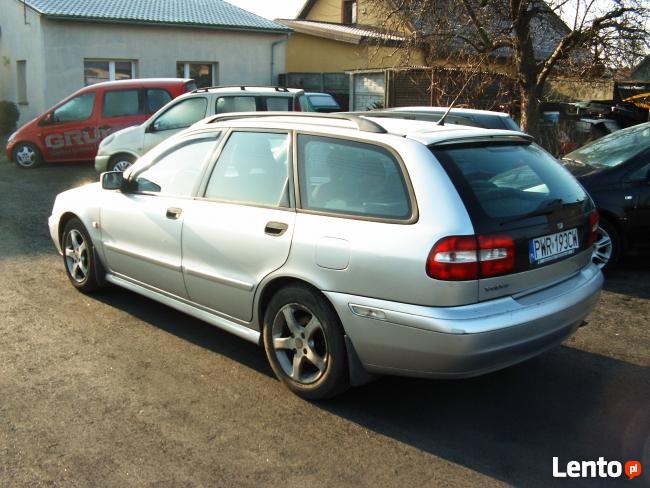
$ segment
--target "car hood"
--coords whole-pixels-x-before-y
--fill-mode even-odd
[[[602,169],[600,168],[596,168],[592,166],[572,160],[562,159],[561,162],[566,169],[574,176],[579,179],[583,177],[597,173]]]

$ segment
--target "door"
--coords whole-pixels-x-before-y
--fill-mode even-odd
[[[639,157],[642,162],[630,173],[625,177],[627,189],[625,193],[627,199],[628,195],[633,199],[634,203],[633,209],[628,211],[629,227],[630,231],[629,240],[634,245],[650,246],[650,150]]]
[[[109,134],[130,126],[138,125],[144,121],[145,106],[144,92],[142,88],[130,88],[132,89],[110,90],[104,90],[101,96],[101,102],[100,115],[98,123],[100,129],[102,133],[102,138]]]
[[[142,153],[143,154],[164,140],[205,117],[208,102],[206,97],[193,97],[189,98],[185,98],[173,104],[166,110],[151,120],[146,127]]]
[[[256,289],[263,278],[283,265],[289,253],[296,214],[290,204],[290,179],[289,134],[283,133],[241,131],[231,133],[213,169],[201,199],[193,201],[185,213],[182,241],[183,267],[187,291],[192,301],[226,315],[245,321],[252,320],[253,300]]]
[[[101,133],[97,125],[97,95],[94,90],[77,95],[58,106],[51,113],[48,118],[44,118],[39,131],[42,147],[45,147],[44,159],[56,161],[77,160],[90,160],[94,158],[99,142],[102,138]]]
[[[183,298],[187,297],[181,269],[181,234],[186,209],[194,194],[217,141],[217,133],[185,140],[164,153],[150,166],[132,176],[135,188],[127,194],[119,191],[106,192],[101,208],[101,222],[102,242],[108,267],[113,272],[138,283]]]

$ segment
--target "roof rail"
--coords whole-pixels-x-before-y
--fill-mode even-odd
[[[340,120],[344,120],[352,122],[356,124],[358,130],[366,132],[377,133],[386,133],[388,132],[384,127],[377,123],[364,117],[348,113],[295,112],[282,111],[280,112],[268,112],[261,111],[257,112],[248,112],[226,113],[218,115],[206,121],[206,123],[213,123],[231,120],[250,118],[277,117],[293,117]]]
[[[219,85],[215,86],[203,87],[193,90],[191,93],[202,93],[207,92],[212,89],[229,88],[240,89],[238,90],[244,91],[248,88],[271,88],[278,92],[289,92],[290,87],[286,87],[266,85]]]

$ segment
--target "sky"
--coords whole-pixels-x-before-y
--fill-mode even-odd
[[[248,11],[272,20],[276,18],[294,18],[306,0],[225,0],[230,3]]]

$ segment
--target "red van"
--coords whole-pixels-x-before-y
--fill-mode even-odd
[[[49,162],[66,161],[91,160],[95,157],[100,141],[109,134],[126,127],[141,124],[160,108],[179,95],[197,89],[193,79],[166,78],[156,79],[113,80],[84,87],[63,100],[40,116],[27,123],[10,136],[6,146],[7,158],[14,161],[20,168],[33,168],[45,161]]]

